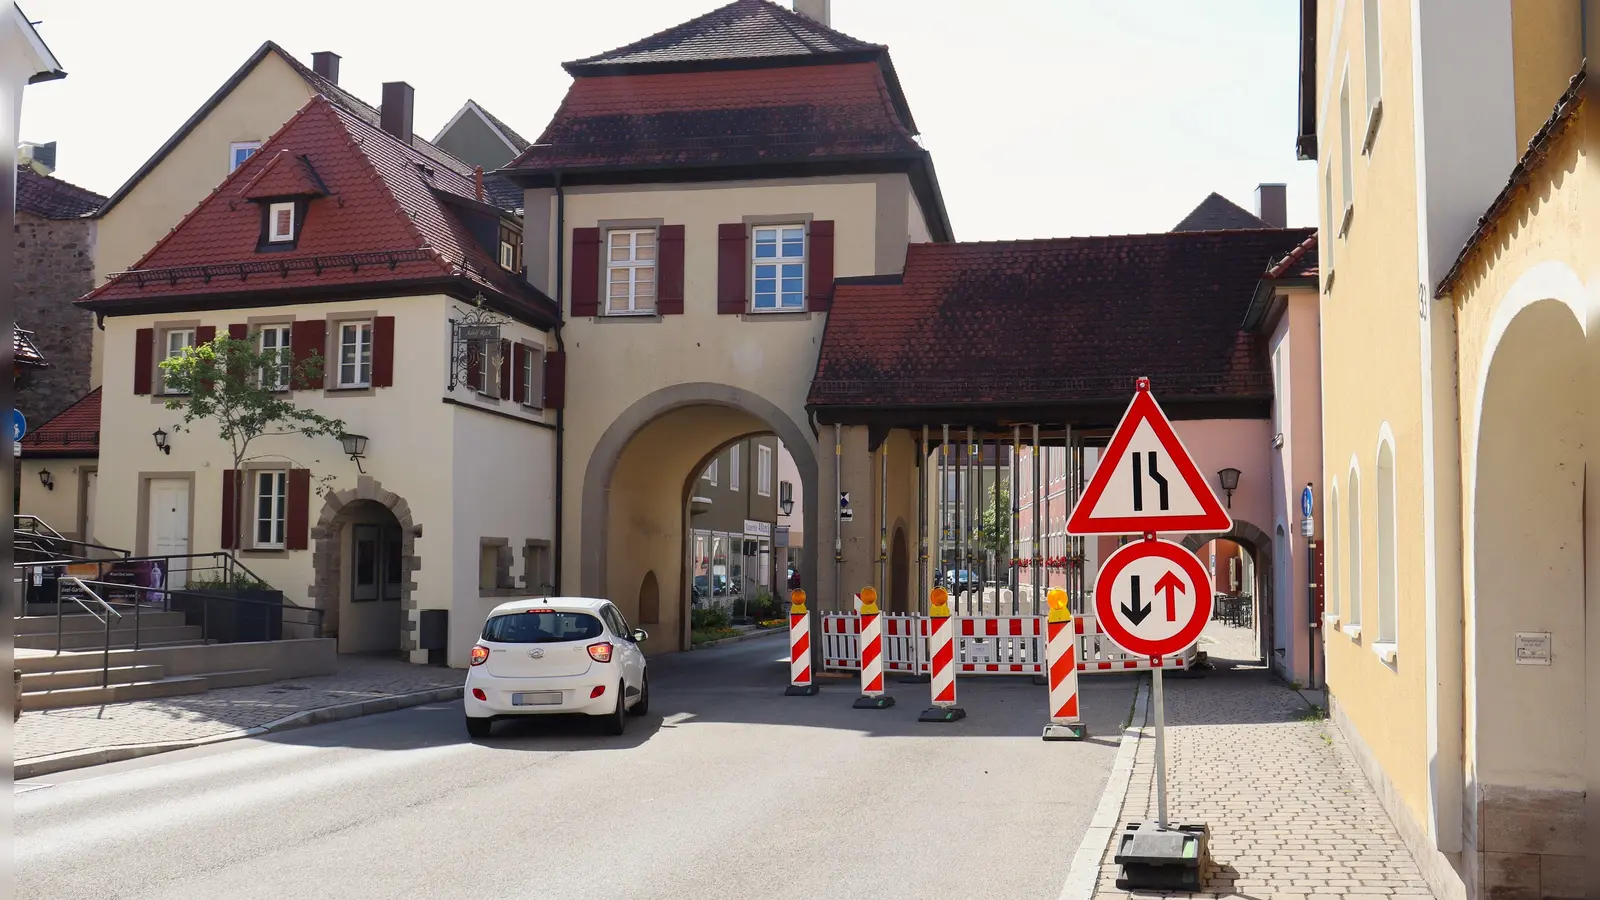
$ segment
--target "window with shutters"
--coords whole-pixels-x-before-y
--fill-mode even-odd
[[[753,308],[757,311],[795,311],[805,309],[805,226],[797,225],[757,226],[752,230],[754,299]]]
[[[521,396],[520,401],[525,407],[542,408],[544,403],[543,369],[544,363],[542,347],[524,346],[521,356],[521,366],[518,376]]]
[[[730,471],[729,476],[729,489],[736,492],[740,490],[742,445],[734,444],[729,450]]]
[[[499,228],[499,260],[501,267],[514,272],[520,271],[522,264],[521,260],[522,254],[522,236],[520,231],[502,221]]]
[[[161,333],[161,360],[173,359],[182,356],[184,350],[195,345],[195,336],[196,330],[192,328],[175,328],[166,330]],[[163,386],[160,393],[177,393],[168,390]],[[157,371],[158,380],[163,370],[158,365]]]
[[[254,549],[279,550],[286,548],[288,472],[284,470],[261,470],[253,473],[254,489],[254,504],[252,542]]]
[[[469,367],[469,384],[476,393],[483,395],[491,395],[494,391],[494,360],[492,355],[493,347],[490,342],[474,342],[468,350],[476,364]]]
[[[766,497],[771,496],[771,491],[773,468],[773,453],[772,448],[764,445],[758,445],[757,486],[757,494]]]
[[[264,360],[268,364],[257,372],[261,385],[270,391],[288,390],[292,359],[292,326],[288,324],[264,325],[259,331],[258,348]]]
[[[336,383],[339,388],[362,388],[371,386],[372,368],[372,322],[368,321],[340,322],[338,334],[338,365]]]
[[[607,277],[606,314],[611,315],[653,314],[656,310],[657,286],[657,237],[655,229],[619,229],[607,232]]]
[[[277,202],[270,204],[268,212],[268,242],[273,243],[289,243],[295,241],[296,215],[296,205],[292,202]]]

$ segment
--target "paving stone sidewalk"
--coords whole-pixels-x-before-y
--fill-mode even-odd
[[[30,712],[25,710],[14,728],[14,760],[18,763],[58,754],[134,744],[192,741],[257,727],[308,710],[463,685],[464,671],[415,665],[396,660],[341,656],[335,674],[285,680],[261,685],[218,689],[194,695]]]
[[[1337,727],[1312,709],[1300,694],[1261,669],[1224,667],[1200,679],[1165,678],[1169,818],[1179,823],[1204,822],[1211,826],[1211,863],[1202,893],[1125,891],[1115,888],[1114,846],[1106,849],[1094,898],[1199,897],[1295,900],[1433,896]],[[1154,778],[1154,729],[1149,725],[1142,730],[1120,822],[1154,820],[1157,806]],[[1240,644],[1240,635],[1217,633],[1219,647]],[[1248,631],[1221,626],[1222,632]]]

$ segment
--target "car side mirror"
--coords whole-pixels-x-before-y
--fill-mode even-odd
[[[635,629],[632,633],[632,638],[634,642],[639,643],[646,641],[648,638],[648,633],[642,629]]]

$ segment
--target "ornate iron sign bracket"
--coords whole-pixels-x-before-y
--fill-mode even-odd
[[[476,369],[481,373],[495,372],[502,365],[501,327],[511,323],[510,319],[483,308],[481,295],[474,307],[459,318],[451,320],[449,367],[447,389],[452,390],[460,384],[470,384],[472,371]]]

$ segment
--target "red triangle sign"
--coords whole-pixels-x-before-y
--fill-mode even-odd
[[[1231,530],[1232,520],[1174,431],[1172,425],[1150,393],[1148,379],[1139,378],[1137,391],[1102,455],[1098,465],[1068,521],[1067,532],[1074,535],[1166,533],[1219,533]]]

